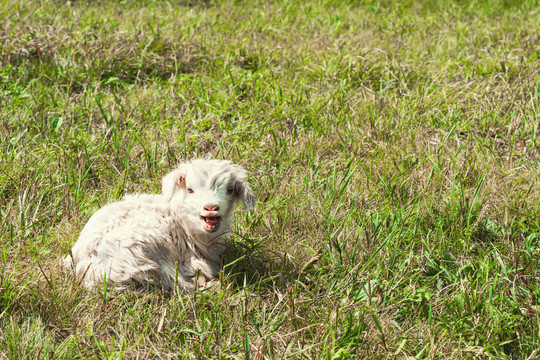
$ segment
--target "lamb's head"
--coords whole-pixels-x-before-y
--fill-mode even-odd
[[[185,211],[184,217],[191,223],[190,229],[198,230],[207,233],[214,233],[220,230],[227,231],[235,204],[238,200],[242,200],[246,209],[251,210],[255,204],[255,197],[247,181],[247,174],[244,168],[224,160],[194,160],[179,165],[177,169],[165,176],[163,180],[163,195],[170,201],[182,206]]]

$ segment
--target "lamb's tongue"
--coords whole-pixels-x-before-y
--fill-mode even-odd
[[[218,219],[215,217],[206,217],[205,220],[208,225],[212,225],[212,226],[217,224],[218,223]]]

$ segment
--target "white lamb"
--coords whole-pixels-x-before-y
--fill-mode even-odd
[[[182,293],[187,294],[195,291],[194,277],[197,271],[208,280],[218,277],[222,255],[224,251],[227,234],[230,230],[234,205],[240,198],[248,211],[255,206],[255,198],[246,179],[246,171],[242,167],[223,160],[194,160],[182,164],[162,179],[162,194],[144,194],[127,196],[121,201],[109,204],[97,211],[90,219],[64,261],[66,266],[72,269],[76,277],[80,278],[83,285],[89,288],[106,280],[115,289],[122,290],[138,284],[148,288],[161,288],[170,290],[177,286]]]

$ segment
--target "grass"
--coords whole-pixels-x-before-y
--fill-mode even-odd
[[[205,358],[228,359],[469,358],[534,359],[540,346],[539,283],[540,230],[539,135],[540,101],[540,7],[536,1],[331,1],[199,1],[173,2],[140,0],[113,2],[0,0],[0,358],[13,359],[142,359]],[[61,260],[94,210],[130,192],[159,192],[161,177],[181,160],[209,155],[246,165],[259,202],[254,213],[238,210],[234,237],[230,241],[218,287],[185,297],[157,292],[126,293],[112,298],[106,288],[87,291],[61,269]]]

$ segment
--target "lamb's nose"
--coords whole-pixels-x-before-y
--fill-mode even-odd
[[[219,205],[215,204],[207,204],[202,208],[206,211],[219,211],[220,208]]]

